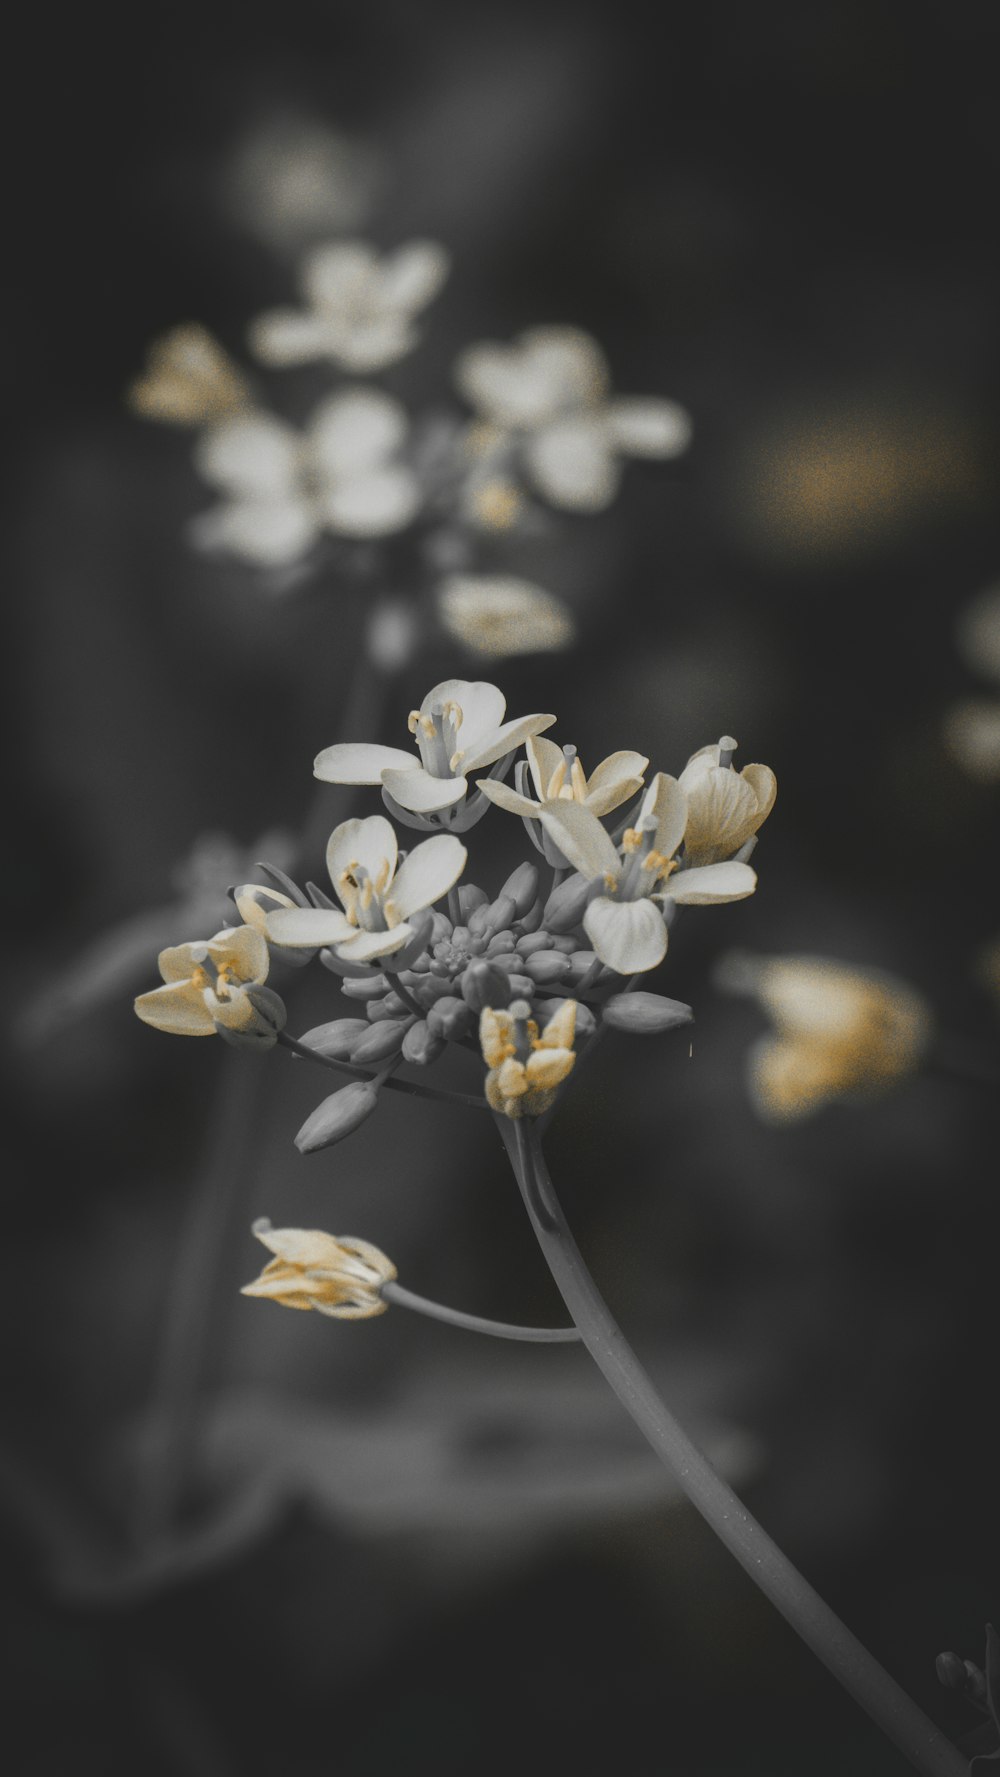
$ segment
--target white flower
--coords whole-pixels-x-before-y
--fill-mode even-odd
[[[137,997],[133,1007],[145,1023],[171,1034],[210,1036],[222,1028],[235,1032],[255,1032],[263,1023],[245,989],[262,985],[268,976],[269,956],[264,936],[249,926],[221,930],[210,941],[169,947],[159,954],[158,965],[164,985]]]
[[[486,656],[503,657],[568,648],[575,638],[575,626],[567,607],[554,595],[522,579],[508,576],[478,576],[452,575],[438,589],[438,609],[445,629],[475,653]]]
[[[328,842],[326,860],[331,881],[343,909],[285,907],[264,913],[264,929],[269,942],[292,948],[333,948],[339,958],[348,963],[363,963],[399,951],[415,933],[408,921],[412,915],[433,904],[454,885],[466,864],[467,850],[454,835],[440,834],[416,845],[400,864],[394,827],[382,816],[347,820],[336,827]]]
[[[611,398],[609,371],[599,347],[588,334],[570,327],[553,326],[530,329],[509,345],[488,341],[465,349],[455,367],[459,391],[488,423],[517,439],[527,475],[539,492],[555,507],[592,512],[607,507],[619,489],[622,456],[669,458],[682,454],[692,433],[689,416],[678,403],[658,398]]]
[[[314,774],[324,782],[381,785],[402,808],[423,816],[450,807],[464,799],[468,789],[467,774],[491,765],[555,722],[555,715],[537,714],[504,722],[506,703],[502,693],[493,684],[452,679],[441,682],[428,693],[418,710],[411,712],[408,725],[417,742],[418,756],[400,749],[368,743],[337,744],[324,749],[315,759]]]
[[[687,800],[677,780],[660,772],[653,779],[642,802],[636,827],[624,833],[621,854],[591,808],[575,801],[552,801],[542,804],[538,818],[568,861],[585,877],[601,887],[584,912],[584,928],[599,959],[620,974],[629,975],[656,967],[667,951],[667,933],[662,904],[669,899],[682,904],[712,904],[745,898],[756,889],[756,875],[746,864],[732,861],[685,869],[674,856],[684,837],[687,818]]]
[[[383,393],[359,388],[342,392],[319,404],[304,435],[271,415],[257,414],[209,429],[199,440],[194,461],[202,476],[231,498],[197,520],[196,538],[203,547],[221,547],[258,564],[279,565],[294,562],[310,548],[324,530],[355,538],[377,537],[402,530],[416,514],[421,499],[415,475],[395,457],[406,439],[407,422],[404,408]]]
[[[315,1310],[332,1318],[357,1319],[374,1317],[385,1311],[387,1304],[381,1297],[382,1286],[397,1277],[396,1267],[382,1251],[367,1241],[348,1236],[335,1237],[322,1231],[293,1228],[274,1229],[266,1217],[253,1223],[254,1234],[274,1256],[256,1280],[241,1289],[243,1295],[268,1299],[297,1310]]]
[[[574,1049],[577,1003],[566,999],[540,1032],[527,1001],[515,1001],[506,1009],[483,1008],[479,1028],[481,1051],[489,1069],[483,1091],[492,1110],[514,1119],[540,1116],[553,1105],[556,1089],[572,1070],[576,1060]]]
[[[630,799],[641,789],[648,758],[631,751],[620,751],[603,760],[588,779],[574,746],[559,747],[543,737],[531,737],[526,744],[527,765],[536,793],[536,801],[496,780],[480,780],[478,786],[495,804],[526,819],[538,819],[544,807],[553,803],[574,802],[588,808],[596,817],[604,816]]]
[[[750,1085],[757,1108],[766,1119],[782,1123],[803,1118],[833,1099],[860,1099],[884,1091],[917,1067],[931,1033],[931,1019],[923,1000],[909,986],[879,971],[863,970],[813,957],[756,958],[737,953],[721,959],[716,972],[717,984],[727,991],[752,994],[772,1018],[777,1031],[755,1043],[749,1058]]]
[[[327,358],[350,371],[363,374],[381,369],[399,360],[415,346],[419,336],[413,320],[439,291],[449,271],[449,256],[443,247],[431,241],[414,241],[381,258],[368,243],[356,240],[321,245],[304,257],[300,280],[308,307],[305,311],[282,308],[259,317],[250,330],[249,343],[256,356],[270,365],[287,366]]]
[[[687,797],[688,815],[684,838],[685,860],[688,865],[709,865],[734,856],[756,833],[774,806],[777,789],[775,774],[767,765],[750,764],[737,774],[730,761],[738,743],[726,735],[718,743],[704,747],[692,756],[678,780]]]

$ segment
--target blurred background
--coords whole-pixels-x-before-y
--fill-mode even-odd
[[[976,958],[1000,933],[996,785],[969,775],[944,745],[943,722],[958,698],[987,691],[954,646],[960,611],[999,575],[996,8],[962,1],[934,14],[883,0],[661,8],[554,4],[511,10],[289,2],[280,8],[210,6],[117,30],[87,14],[31,41],[12,183],[19,238],[10,336],[8,870],[10,1017],[3,1495],[7,1710],[32,1724],[18,1773],[226,1777],[286,1766],[485,1777],[534,1760],[587,1777],[626,1761],[638,1777],[896,1773],[906,1768],[796,1642],[669,1485],[581,1351],[496,1345],[394,1313],[357,1328],[272,1310],[237,1294],[259,1266],[252,1217],[363,1235],[388,1250],[410,1287],[486,1315],[555,1324],[562,1314],[490,1126],[400,1097],[330,1155],[298,1156],[291,1140],[320,1091],[291,1058],[168,1041],[132,1016],[162,944],[209,935],[254,857],[290,862],[308,821],[315,877],[339,793],[317,805],[312,756],[335,738],[356,676],[366,590],[331,561],[278,591],[241,563],[194,552],[185,529],[207,502],[185,433],[136,419],[123,400],[152,339],[180,321],[201,321],[244,363],[249,320],[295,298],[296,258],[314,241],[359,231],[382,247],[427,235],[455,255],[418,350],[380,380],[413,410],[461,410],[448,380],[460,347],[550,321],[584,327],[603,343],[618,391],[675,398],[693,415],[694,444],[677,462],[631,464],[614,507],[507,540],[495,558],[573,608],[577,648],[483,665],[437,631],[356,737],[402,745],[405,714],[444,675],[496,678],[514,711],[551,708],[587,763],[632,746],[670,772],[724,731],[779,775],[754,899],[679,922],[662,989],[695,1005],[695,1034],[615,1043],[552,1130],[551,1163],[580,1243],[645,1363],[776,1539],[922,1706],[955,1735],[973,1724],[933,1678],[942,1647],[981,1660],[984,1622],[998,1619],[995,1089],[927,1072],[870,1107],[836,1106],[790,1129],[764,1126],[748,1100],[744,1062],[764,1015],[712,986],[720,950],[815,954],[891,971],[924,993],[940,1025],[1000,1071],[997,1007]],[[167,1547],[136,1565],[133,1537],[159,1447],[155,1388],[183,1230],[227,1193],[212,1299],[189,1302],[208,1351],[187,1492]],[[521,855],[521,830],[499,815],[473,833],[471,876],[493,892]],[[339,1015],[334,981],[309,970],[287,989],[293,1030]],[[252,1167],[226,1166],[235,1133],[251,1128]],[[406,567],[390,552],[384,589],[407,598]]]

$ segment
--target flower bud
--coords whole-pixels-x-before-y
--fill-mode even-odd
[[[402,1045],[403,1060],[421,1066],[426,1065],[436,1060],[444,1052],[446,1045],[445,1039],[432,1033],[427,1020],[418,1020],[411,1025],[405,1034]]]
[[[518,939],[516,946],[518,954],[525,959],[537,952],[553,948],[553,938],[545,929],[524,936]]]
[[[300,1040],[303,1045],[330,1059],[339,1060],[349,1060],[353,1045],[370,1027],[366,1020],[361,1018],[342,1018],[313,1028],[305,1033]]]
[[[517,948],[514,933],[508,930],[499,932],[490,938],[487,948],[487,955],[492,958],[505,953],[511,953]]]
[[[947,1651],[937,1656],[935,1663],[936,1674],[940,1683],[948,1688],[961,1692],[967,1688],[968,1679],[965,1664],[955,1652]]]
[[[506,1006],[510,994],[509,975],[483,958],[476,958],[466,967],[461,979],[461,994],[466,1003],[477,1013],[487,1006]]]
[[[342,984],[342,991],[349,999],[367,1000],[380,997],[388,991],[390,984],[385,975],[380,973],[374,975],[345,978]]]
[[[612,995],[603,1007],[603,1020],[614,1029],[634,1034],[647,1035],[658,1034],[691,1022],[694,1016],[691,1007],[681,1002],[648,992],[632,992]]]
[[[551,892],[543,911],[543,924],[554,932],[568,932],[581,923],[590,896],[591,882],[575,872]]]
[[[509,897],[513,900],[517,917],[523,918],[533,903],[537,894],[539,875],[537,868],[529,862],[523,862],[511,875],[503,885],[500,891],[500,897]]]
[[[509,929],[516,915],[516,907],[513,897],[502,895],[484,910],[484,918],[481,935],[488,939],[500,932]]]
[[[390,990],[382,999],[366,1001],[366,1015],[370,1022],[382,1022],[391,1018],[407,1017],[410,1013],[409,1005],[396,993]]]
[[[459,884],[457,892],[459,908],[462,920],[468,924],[472,916],[475,912],[488,904],[489,898],[485,890],[472,883]]]
[[[409,1020],[388,1020],[368,1026],[363,1036],[353,1045],[350,1060],[359,1065],[368,1065],[386,1060],[399,1051]]]
[[[377,1107],[378,1093],[371,1083],[358,1081],[345,1086],[325,1099],[310,1115],[295,1137],[295,1144],[301,1153],[310,1153],[329,1146],[345,1138],[363,1123]]]
[[[534,932],[542,925],[542,898],[536,898],[527,911],[520,919],[519,923],[523,933]]]
[[[242,989],[232,996],[229,1006],[235,1011],[241,1002],[253,1009],[245,1021],[239,1023],[218,1018],[214,1020],[216,1032],[231,1046],[261,1050],[269,1049],[275,1045],[279,1031],[283,1029],[287,1021],[287,1013],[283,1002],[278,994],[263,985]]]
[[[453,1040],[461,1039],[471,1031],[475,1022],[472,1010],[463,999],[452,996],[447,996],[438,1000],[428,1013],[427,1024],[433,1035]]]
[[[537,984],[544,986],[567,979],[573,973],[573,966],[570,960],[561,952],[550,950],[540,950],[526,958],[523,965],[525,973]]]

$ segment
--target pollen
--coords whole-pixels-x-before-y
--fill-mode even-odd
[[[636,828],[628,828],[622,836],[622,847],[625,852],[632,853],[639,849],[642,843],[642,832]]]

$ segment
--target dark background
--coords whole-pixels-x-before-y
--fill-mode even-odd
[[[997,573],[997,11],[990,5],[708,5],[646,9],[282,6],[77,18],[34,31],[11,79],[14,313],[8,338],[10,658],[6,894],[12,1028],[3,1342],[8,1719],[28,1730],[16,1772],[256,1773],[274,1767],[493,1774],[518,1763],[691,1776],[896,1773],[904,1766],[826,1678],[662,1480],[579,1352],[489,1347],[394,1313],[357,1329],[274,1312],[235,1293],[257,1264],[249,1219],[351,1228],[387,1247],[414,1288],[509,1319],[559,1317],[495,1141],[418,1105],[394,1104],[330,1158],[299,1159],[290,1139],[318,1094],[289,1061],[167,1041],[132,1018],[134,980],[115,999],[38,1031],[25,1010],[99,934],[175,897],[170,874],[203,831],[224,828],[242,846],[307,818],[313,753],[333,738],[356,661],[358,597],[329,574],[276,601],[247,572],[192,556],[182,529],[204,500],[183,436],[133,420],[121,399],[153,336],[181,319],[202,319],[237,354],[248,319],[293,294],[293,268],[234,215],[225,179],[241,141],[276,117],[307,117],[376,144],[386,172],[369,232],[383,246],[423,233],[448,243],[456,265],[419,352],[384,380],[413,406],[442,401],[458,346],[543,321],[574,322],[601,338],[620,390],[680,398],[694,415],[695,445],[675,466],[635,465],[608,515],[572,520],[510,561],[575,605],[582,641],[574,653],[495,666],[512,710],[552,707],[587,761],[635,745],[667,771],[726,729],[780,778],[753,900],[681,922],[663,986],[696,1006],[696,1037],[616,1047],[553,1133],[551,1158],[576,1230],[625,1326],[690,1428],[717,1446],[767,1528],[921,1704],[956,1735],[972,1723],[933,1680],[942,1646],[976,1658],[998,1602],[995,1093],[927,1074],[870,1109],[834,1109],[792,1131],[763,1128],[747,1103],[742,1061],[763,1020],[710,985],[720,949],[813,953],[892,970],[926,993],[942,1026],[998,1055],[996,1011],[974,973],[977,951],[998,934],[996,790],[965,778],[940,739],[944,712],[974,685],[953,644],[955,616]],[[214,1131],[258,1106],[257,1160],[220,1267],[192,1555],[129,1590],[125,1532],[172,1256]],[[399,691],[402,716],[436,677],[479,671],[438,639]],[[498,887],[517,829],[494,821],[474,834],[472,875]],[[296,1029],[335,1015],[331,981],[294,988]]]

